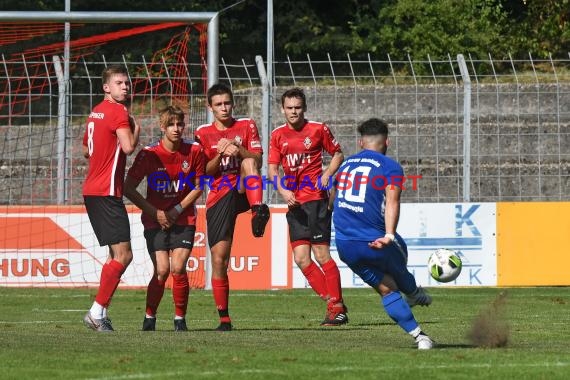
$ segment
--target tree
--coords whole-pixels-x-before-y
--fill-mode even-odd
[[[563,55],[566,59],[570,50],[570,0],[543,0],[539,1],[535,0],[515,0],[507,2],[506,7],[509,11],[511,16],[516,22],[513,31],[513,36],[514,44],[523,52],[531,52],[536,56],[546,58],[549,54],[558,55]]]
[[[567,55],[570,50],[570,0],[327,0],[311,0],[292,2],[274,0],[275,59],[282,60],[289,56],[293,59],[305,59],[307,54],[317,59],[326,57],[327,53],[334,57],[344,57],[348,53],[355,55],[373,54],[379,56],[389,55],[395,59],[406,59],[408,54],[415,59],[425,59],[428,55],[436,59],[459,53],[470,54],[475,58],[484,59],[490,54],[495,57],[504,57],[508,54],[527,58],[529,51],[537,56]],[[266,0],[246,0],[235,5],[237,0],[173,0],[166,2],[152,2],[125,0],[73,0],[71,11],[194,11],[220,12],[220,56],[229,62],[239,62],[242,58],[251,63],[256,55],[266,55]],[[63,11],[65,1],[25,0],[3,0],[3,10],[40,10]],[[141,44],[126,40],[118,49],[137,50],[132,56],[147,54],[168,39],[170,31]],[[99,33],[125,27],[125,24],[107,24],[94,26]],[[75,36],[82,31],[74,31]]]
[[[504,55],[509,52],[510,40],[508,33],[509,21],[506,13],[498,1],[486,0],[436,0],[428,2],[420,0],[393,0],[388,3],[376,1],[367,9],[362,9],[352,26],[353,52],[370,52],[380,54],[388,54],[397,59],[405,59],[408,54],[417,59],[425,59],[428,55],[434,58],[445,58],[448,53],[454,55],[459,53],[470,54],[483,59],[489,53]],[[380,8],[380,2],[385,4]]]

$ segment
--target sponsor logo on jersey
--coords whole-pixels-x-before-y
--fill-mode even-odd
[[[98,119],[104,119],[104,113],[92,112],[91,112],[89,116],[89,118]]]

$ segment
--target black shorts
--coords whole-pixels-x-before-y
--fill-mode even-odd
[[[124,204],[122,198],[111,196],[84,196],[84,201],[89,219],[100,246],[112,245],[118,243],[130,241],[130,225],[128,215]]]
[[[179,248],[193,249],[196,227],[192,225],[174,225],[166,231],[159,228],[146,230],[144,232],[148,252],[151,253],[158,251],[168,251]]]
[[[244,192],[240,194],[237,190],[230,190],[230,192],[220,199],[211,207],[207,209],[206,213],[208,242],[210,248],[221,241],[232,239],[234,232],[237,215],[250,209],[250,205]]]
[[[310,201],[302,204],[298,207],[290,208],[286,215],[287,220],[289,227],[290,243],[297,241],[307,241],[312,244],[330,244],[331,232],[331,221],[332,211],[328,210],[328,198],[322,200]]]

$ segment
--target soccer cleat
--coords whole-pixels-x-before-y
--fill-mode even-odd
[[[321,324],[321,326],[339,326],[348,323],[347,308],[343,305],[342,307],[333,307],[328,309],[324,320]]]
[[[188,331],[187,324],[186,326],[186,321],[183,317],[183,319],[174,319],[174,331]]]
[[[415,339],[416,342],[419,350],[428,350],[434,347],[434,343],[430,337],[422,333],[420,333]]]
[[[252,221],[251,219],[252,231],[254,237],[261,237],[264,235],[265,229],[270,217],[270,212],[268,206],[265,204],[261,204],[252,206]]]
[[[143,321],[142,331],[155,331],[156,319],[157,318],[149,318],[145,316],[144,320]]]
[[[219,326],[214,330],[224,332],[228,331],[232,331],[233,327],[231,323],[229,322],[221,322]]]
[[[96,319],[91,316],[90,312],[87,312],[83,319],[84,324],[89,328],[95,331],[102,332],[112,332],[114,331],[109,318]]]
[[[430,295],[421,287],[418,286],[416,290],[411,294],[406,294],[405,297],[408,304],[411,307],[418,305],[423,306],[428,306],[432,303],[432,299]]]

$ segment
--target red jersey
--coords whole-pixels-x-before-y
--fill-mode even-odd
[[[158,209],[167,210],[177,205],[192,189],[201,187],[194,184],[194,180],[204,175],[205,159],[202,148],[196,143],[190,140],[183,140],[178,151],[170,152],[163,147],[162,140],[146,147],[138,153],[127,175],[138,181],[147,178],[147,189],[146,200]],[[179,216],[175,224],[180,225],[196,225],[196,205],[187,208]],[[161,228],[159,224],[151,217],[143,212],[141,219],[145,229]]]
[[[323,150],[332,155],[337,152],[341,152],[341,147],[334,137],[330,129],[326,124],[305,120],[303,127],[298,131],[285,124],[273,130],[271,134],[268,160],[268,164],[281,164],[285,175],[284,179],[286,187],[294,192],[297,201],[302,204],[309,201],[327,198],[327,192],[321,184]],[[330,179],[329,185],[333,183]]]
[[[83,196],[109,196],[122,197],[126,162],[126,155],[122,150],[116,133],[116,129],[130,128],[129,115],[126,107],[122,104],[105,100],[95,106],[87,119],[86,128],[83,139],[83,145],[89,148],[89,169],[83,187]]]
[[[195,138],[203,147],[208,162],[218,155],[217,146],[218,141],[223,138],[234,140],[250,152],[255,153],[263,153],[258,131],[255,121],[252,119],[235,119],[233,124],[228,128],[224,130],[219,130],[214,123],[200,126],[195,130]],[[241,166],[241,159],[238,157],[223,156],[220,163],[219,170],[214,176],[213,180],[209,184],[210,191],[209,191],[206,203],[206,207],[210,207],[226,194],[232,189],[236,188],[238,175],[240,174]]]

